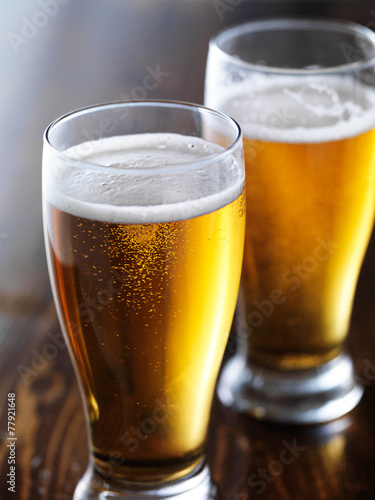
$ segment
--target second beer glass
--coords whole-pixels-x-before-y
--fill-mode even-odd
[[[223,31],[211,40],[206,73],[205,104],[232,115],[243,128],[247,186],[247,222],[244,263],[237,321],[238,350],[224,370],[219,387],[219,394],[223,402],[258,418],[298,423],[321,422],[335,418],[354,408],[363,392],[354,379],[351,359],[344,352],[356,282],[372,229],[374,212],[375,162],[375,36],[369,29],[350,23],[335,21],[277,19],[249,22]]]

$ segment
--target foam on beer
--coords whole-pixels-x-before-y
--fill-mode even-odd
[[[358,135],[375,127],[375,92],[373,88],[354,80],[350,77],[312,76],[305,78],[267,76],[255,74],[238,83],[230,83],[220,86],[207,87],[206,98],[206,105],[220,109],[238,121],[243,131],[244,136],[262,141],[304,143],[334,141]]]
[[[229,183],[229,187],[220,188],[217,165],[212,168],[189,169],[189,166],[223,150],[220,146],[196,137],[159,133],[111,137],[83,143],[63,151],[64,157],[71,158],[72,162],[59,158],[52,160],[45,159],[44,184],[43,188],[46,199],[57,208],[76,216],[109,222],[125,223],[162,222],[187,219],[213,211],[233,201],[242,192],[243,180],[241,170],[237,167],[235,158],[231,155],[227,160],[231,165],[230,169],[234,172],[234,181]],[[188,166],[189,172],[183,174],[172,167],[179,164]],[[89,168],[82,168],[86,164],[90,164]],[[168,171],[169,166],[173,169]],[[141,175],[139,169],[143,170]]]

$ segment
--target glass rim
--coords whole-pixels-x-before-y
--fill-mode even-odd
[[[116,101],[96,104],[76,109],[62,115],[51,122],[47,127],[43,135],[43,141],[53,152],[56,158],[69,165],[94,171],[105,172],[106,174],[123,175],[158,175],[166,173],[181,172],[201,168],[207,164],[217,163],[227,156],[232,155],[242,144],[242,129],[236,120],[226,114],[203,105],[181,101],[165,100],[130,100],[128,101]],[[233,128],[235,137],[227,147],[222,147],[219,152],[212,153],[191,162],[177,162],[163,166],[156,166],[145,168],[113,168],[91,162],[85,159],[81,160],[77,160],[70,157],[65,154],[66,150],[60,151],[55,147],[50,139],[50,134],[55,127],[74,117],[106,109],[108,110],[121,108],[138,107],[143,107],[178,108],[186,110],[196,110],[202,113],[217,117],[231,125]],[[197,137],[190,135],[186,135],[186,137]],[[96,140],[91,141],[89,140],[85,142],[93,142]],[[164,133],[156,131],[155,133]]]
[[[259,72],[289,75],[308,75],[331,74],[348,72],[366,68],[370,66],[375,66],[375,33],[367,27],[354,22],[334,18],[290,16],[292,17],[286,17],[262,18],[238,23],[227,27],[212,36],[209,42],[209,49],[218,51],[222,57],[228,61],[236,63],[240,66]],[[353,40],[356,36],[361,35],[369,41],[373,47],[373,54],[366,57],[359,61],[351,62],[334,66],[317,68],[284,68],[280,66],[270,66],[251,63],[230,54],[220,47],[220,43],[225,39],[237,37],[245,33],[270,30],[276,28],[282,28],[288,30],[313,28],[323,30],[333,29],[338,32],[353,34]]]

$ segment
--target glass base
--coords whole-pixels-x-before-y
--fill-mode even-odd
[[[132,500],[137,500],[141,499],[150,500],[159,500],[163,499],[176,500],[212,500],[216,499],[216,488],[212,481],[207,464],[202,464],[188,476],[179,480],[168,483],[160,483],[156,484],[144,483],[138,483],[126,481],[113,477],[103,477],[91,464],[88,468],[85,474],[79,482],[74,494],[74,500],[117,500],[121,499]]]
[[[331,361],[314,369],[295,371],[284,371],[265,368],[258,365],[246,363],[244,359],[236,355],[225,365],[220,378],[218,388],[218,395],[224,405],[232,407],[235,412],[247,414],[257,419],[292,424],[311,424],[327,422],[337,418],[347,413],[357,405],[363,395],[363,389],[355,380],[352,360],[344,353]]]

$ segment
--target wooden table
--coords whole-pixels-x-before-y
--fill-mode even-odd
[[[349,19],[375,27],[375,5],[370,2],[298,2],[234,0],[115,0],[105,2],[97,0],[53,0],[43,9],[47,1],[9,0],[0,7],[2,38],[0,58],[2,64],[1,101],[0,232],[0,450],[0,499],[70,500],[77,481],[85,469],[87,460],[85,427],[82,407],[73,371],[59,328],[48,281],[42,234],[40,190],[42,131],[52,119],[74,108],[105,101],[142,98],[163,98],[202,102],[204,71],[208,40],[213,33],[234,22],[259,16],[297,14],[324,15]],[[258,422],[233,414],[214,401],[208,451],[212,473],[220,489],[220,498],[227,500],[324,500],[375,499],[375,341],[375,241],[372,241],[363,267],[354,308],[349,347],[355,359],[359,377],[367,387],[360,405],[346,417],[324,426],[305,428],[277,426]],[[7,483],[13,452],[8,446],[8,395],[14,393],[16,409],[16,492],[9,492]],[[142,83],[149,71],[158,71],[160,81],[155,89],[146,90]]]

